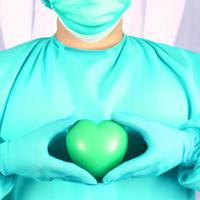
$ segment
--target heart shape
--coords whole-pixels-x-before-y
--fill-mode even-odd
[[[128,145],[128,136],[126,130],[120,125],[110,120],[106,120],[102,121],[98,124],[86,119],[78,121],[75,125],[71,127],[66,135],[66,146],[70,157],[72,161],[92,174],[95,178],[100,179],[109,171],[121,163],[127,151]]]

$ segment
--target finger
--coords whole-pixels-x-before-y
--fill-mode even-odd
[[[60,160],[52,157],[53,158],[48,158],[50,159],[50,163],[49,164],[52,171],[54,171],[55,174],[57,174],[57,176],[66,180],[67,179],[66,177],[73,181],[82,182],[89,184],[97,184],[97,182],[95,178],[87,171],[84,169],[73,163]]]
[[[115,182],[128,179],[132,178],[136,175],[135,174],[131,172],[122,176],[117,179],[114,179],[108,183]]]
[[[61,173],[56,170],[51,170],[49,169],[44,171],[37,177],[35,177],[35,180],[44,181],[52,181],[56,179],[60,179],[65,181],[76,182],[80,182],[78,183],[82,182],[81,178],[80,178],[76,176],[66,175],[68,176],[63,175],[63,173]]]
[[[149,138],[149,135],[154,132],[154,127],[152,123],[153,122],[148,121],[145,119],[139,116],[136,116],[130,113],[113,113],[111,118],[114,122],[115,121],[123,126],[127,127],[138,132],[142,135],[146,142],[148,142]]]
[[[148,153],[144,153],[144,154],[136,158],[130,160],[123,163],[106,174],[103,179],[103,182],[111,182],[118,179],[123,176],[128,174],[136,172],[143,169],[147,168],[152,165],[153,161],[152,156],[151,157]]]
[[[126,126],[135,128],[136,129],[146,130],[148,126],[148,128],[150,128],[150,124],[153,122],[142,117],[137,115],[138,116],[131,114],[133,113],[114,113],[111,115],[111,119],[112,119]]]
[[[73,125],[74,125],[75,122],[79,120],[78,119],[75,115],[71,115],[73,116],[57,120],[45,126],[44,132],[47,132],[50,137],[51,137],[63,131],[67,131],[67,129],[68,129]]]
[[[86,182],[79,178],[79,177],[70,176],[62,177],[64,176],[58,178],[64,181],[78,183],[80,184],[93,185],[97,184],[97,182],[95,183],[91,182],[93,183],[89,182]]]
[[[143,176],[158,176],[159,170],[154,167],[156,166],[151,166],[153,167],[149,167],[141,170],[126,174],[115,180],[115,181],[119,181],[124,180],[130,178],[138,177]]]
[[[33,178],[34,180],[39,181],[50,181],[50,182],[54,180],[55,178],[56,177],[51,178],[53,177],[51,176],[46,177],[48,176],[43,176],[41,177],[37,177]]]
[[[135,173],[134,175],[137,176],[148,176],[146,175],[151,176],[159,176],[169,170],[170,169],[165,169],[165,171],[162,167],[161,168],[159,164],[155,164],[153,165],[148,169],[144,169]]]
[[[58,178],[61,179],[61,180],[70,182],[81,183],[82,181],[80,178],[68,175],[69,176],[63,176]]]

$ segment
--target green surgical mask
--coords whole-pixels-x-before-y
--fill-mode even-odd
[[[130,4],[132,0],[42,0],[43,3],[48,7],[54,10],[57,14],[60,20],[67,30],[68,29],[75,36],[83,41],[88,42],[96,42],[101,40],[111,33],[111,32],[115,27],[121,19],[123,14]]]

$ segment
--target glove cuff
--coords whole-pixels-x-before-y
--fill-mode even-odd
[[[0,146],[0,170],[1,174],[3,174],[5,176],[9,175],[7,171],[7,154],[8,150],[9,142],[3,142],[5,143],[1,143]]]
[[[195,166],[200,160],[200,129],[195,127],[191,128],[188,128],[184,130],[190,133],[187,134],[193,134],[189,136],[193,137],[192,138],[192,142],[191,143],[191,139],[189,143],[190,143],[190,144],[188,148],[188,152],[187,154],[185,153],[182,164],[184,166]],[[187,150],[187,147],[186,148]]]

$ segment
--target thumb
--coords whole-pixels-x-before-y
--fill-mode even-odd
[[[47,124],[48,125],[46,125],[42,127],[42,131],[45,135],[46,132],[48,138],[50,139],[54,136],[61,132],[66,131],[73,125],[75,124],[75,122],[79,119],[74,115],[71,116],[66,118],[64,118],[60,119]]]

